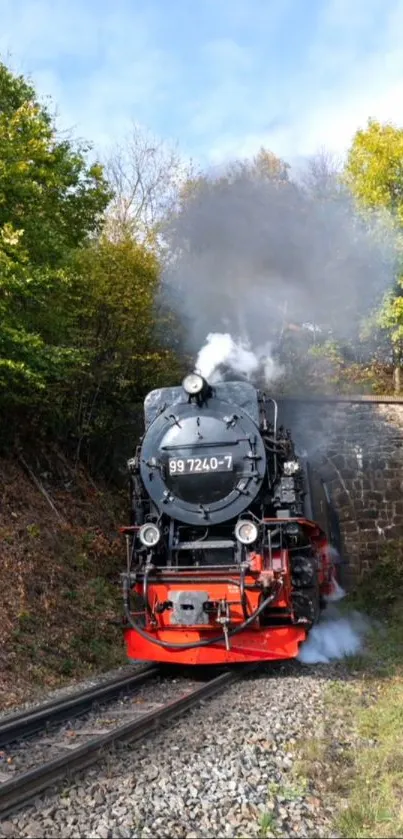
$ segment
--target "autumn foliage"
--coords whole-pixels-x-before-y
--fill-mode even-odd
[[[263,148],[252,161],[234,161],[214,180],[183,166],[177,153],[166,153],[135,133],[125,152],[118,150],[105,169],[98,163],[88,164],[87,147],[59,137],[48,109],[39,102],[34,88],[24,79],[0,63],[0,407],[4,420],[0,425],[0,440],[9,442],[10,434],[32,431],[66,443],[79,461],[95,444],[104,448],[107,437],[129,421],[133,408],[150,388],[176,381],[182,371],[180,327],[171,314],[157,306],[163,265],[172,257],[161,234],[168,215],[174,222],[202,188],[230,190],[240,177],[278,185],[285,201],[289,194],[299,207],[302,194],[329,196],[343,183],[350,191],[362,216],[375,210],[388,214],[396,236],[398,264],[403,218],[402,164],[403,132],[397,128],[372,121],[355,135],[343,172],[330,170],[328,165],[311,164],[310,175],[303,185],[293,182],[288,164]],[[393,368],[401,364],[403,340],[403,299],[401,273],[397,267],[394,286],[389,289],[380,306],[369,314],[360,333],[348,344],[325,327],[315,333],[285,328],[280,351],[285,377],[278,389],[295,390],[304,382],[304,390],[391,390]]]
[[[173,371],[174,360],[166,349],[160,351],[155,339],[154,299],[158,288],[160,272],[158,260],[152,249],[128,236],[113,241],[101,233],[113,192],[99,164],[87,165],[86,148],[58,138],[49,113],[38,102],[33,88],[0,64],[0,407],[5,420],[1,428],[3,439],[10,431],[33,427],[36,433],[48,434],[66,441],[80,455],[90,439],[119,422],[119,416],[125,406],[141,399],[147,389]]]

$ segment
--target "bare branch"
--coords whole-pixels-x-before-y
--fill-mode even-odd
[[[301,184],[311,195],[324,195],[333,192],[339,188],[339,180],[342,168],[342,162],[341,158],[337,157],[322,146],[318,152],[307,160],[304,170],[301,176]]]
[[[185,164],[176,148],[170,148],[162,141],[158,140],[135,123],[132,131],[123,143],[112,151],[105,164],[107,174],[115,193],[107,215],[106,233],[111,239],[116,240],[127,234],[142,238],[155,234],[163,220],[173,209],[177,203],[180,190],[184,182],[190,177],[191,163]]]
[[[35,475],[31,469],[28,465],[20,451],[16,450],[16,455],[19,461],[28,475],[39,491],[46,500],[49,506],[53,511],[60,522],[66,524],[66,519],[62,515],[57,509],[49,495],[43,485]]]

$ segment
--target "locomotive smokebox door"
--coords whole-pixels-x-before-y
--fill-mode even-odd
[[[235,391],[242,406],[223,400],[227,395],[226,390],[215,388],[211,396],[201,404],[189,401],[185,392],[175,393],[168,407],[163,403],[158,414],[155,410],[156,395],[151,403],[151,421],[144,439],[140,456],[140,471],[146,490],[159,511],[173,519],[192,525],[217,524],[238,516],[251,505],[262,487],[267,467],[265,446],[252,417],[254,410],[258,419],[256,390],[247,383],[237,383]],[[249,401],[248,411],[242,408]]]

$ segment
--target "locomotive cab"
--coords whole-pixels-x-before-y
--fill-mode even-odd
[[[331,586],[331,568],[326,538],[318,525],[304,518],[305,476],[288,431],[278,427],[277,403],[246,382],[221,382],[213,386],[195,372],[185,377],[181,387],[155,389],[146,397],[144,405],[145,433],[129,466],[131,477],[132,523],[126,530],[128,569],[124,576],[126,635],[129,657],[197,663],[210,663],[293,656],[319,614],[321,598]]]

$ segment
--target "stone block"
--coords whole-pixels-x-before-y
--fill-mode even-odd
[[[369,509],[364,510],[364,516],[368,519],[373,519],[373,520],[377,519],[378,515],[378,510],[373,508]]]
[[[381,491],[377,490],[369,490],[366,494],[366,500],[368,500],[368,502],[373,502],[378,503],[382,501],[383,499],[383,494]]]
[[[400,500],[402,496],[402,494],[400,490],[396,488],[391,488],[387,487],[385,490],[384,497],[386,501],[389,501],[396,502]]]
[[[352,577],[359,575],[376,561],[380,549],[388,540],[403,538],[403,405],[382,405],[370,403],[350,404],[346,403],[326,404],[301,403],[296,411],[295,424],[298,429],[300,444],[307,448],[307,440],[313,451],[312,465],[326,482],[338,512],[345,553],[350,557],[350,569]],[[362,448],[363,466],[361,470],[354,448],[357,444]]]

